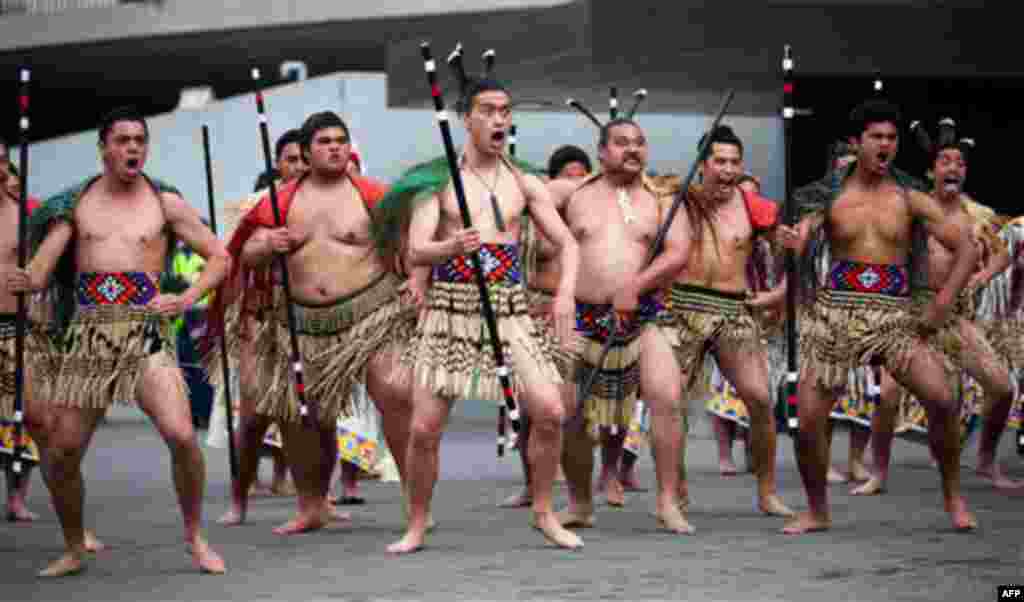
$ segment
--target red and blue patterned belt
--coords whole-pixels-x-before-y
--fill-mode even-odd
[[[478,251],[484,270],[486,280],[488,284],[504,283],[509,284],[517,284],[521,282],[520,258],[517,244],[483,243]],[[442,264],[435,266],[433,273],[434,281],[457,283],[476,283],[471,257],[467,255],[457,255]]]
[[[159,294],[159,275],[154,275],[144,272],[80,272],[78,276],[76,295],[79,306],[88,307],[106,305],[146,305]]]
[[[827,283],[827,289],[838,291],[904,297],[910,295],[910,277],[908,267],[903,265],[872,264],[846,260],[837,260],[832,262]]]

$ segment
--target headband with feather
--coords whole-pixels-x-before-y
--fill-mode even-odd
[[[594,124],[599,129],[603,129],[606,124],[601,122],[587,107],[574,98],[570,98],[566,101],[566,105],[576,110]],[[633,120],[637,110],[641,104],[646,98],[648,93],[646,89],[639,89],[634,92],[634,101],[631,107],[624,115],[623,119]],[[610,120],[614,120],[619,119],[617,88],[613,86],[610,90],[610,98],[609,103],[610,107],[609,116]]]
[[[919,120],[911,123],[910,128],[919,146],[928,156],[930,161],[934,161],[940,151],[949,148],[957,148],[966,160],[969,151],[974,149],[975,141],[971,138],[957,138],[957,126],[953,119],[946,117],[939,121],[935,139],[933,139]]]
[[[463,47],[460,41],[447,58],[447,63],[459,87],[459,98],[455,105],[457,112],[461,115],[469,111],[472,98],[482,92],[494,90],[507,92],[505,86],[494,78],[494,72],[496,53],[494,49],[488,49],[482,55],[484,69],[481,77],[472,77],[467,74],[463,60]]]

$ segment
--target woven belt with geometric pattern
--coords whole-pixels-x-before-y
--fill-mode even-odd
[[[145,272],[80,272],[78,276],[76,295],[79,306],[86,307],[108,305],[145,305],[159,294],[159,274],[152,275]]]

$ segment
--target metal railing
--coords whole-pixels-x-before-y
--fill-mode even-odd
[[[88,8],[110,8],[125,5],[157,5],[162,4],[163,0],[0,0],[0,15],[54,14],[73,9]]]

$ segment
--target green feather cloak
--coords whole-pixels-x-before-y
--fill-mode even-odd
[[[406,171],[399,180],[392,185],[388,192],[377,204],[371,229],[378,248],[383,255],[389,256],[399,251],[401,240],[409,225],[414,209],[420,203],[434,197],[449,185],[451,177],[447,158],[443,156],[438,158],[419,164]],[[507,161],[516,168],[526,173],[539,176],[545,173],[543,169],[512,157],[506,157]]]

